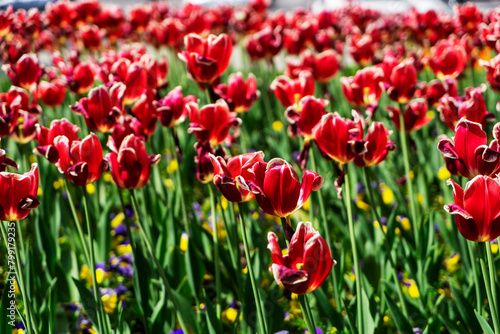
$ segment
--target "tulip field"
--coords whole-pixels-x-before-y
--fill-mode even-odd
[[[394,14],[365,9],[353,2],[334,10],[297,9],[291,12],[269,10],[269,0],[252,0],[241,6],[220,5],[211,7],[150,2],[126,9],[87,0],[50,2],[43,11],[3,9],[0,18],[0,333],[34,334],[281,333],[475,333],[500,334],[499,270],[500,198],[500,10],[481,11],[472,3],[457,5],[448,13],[410,11]]]

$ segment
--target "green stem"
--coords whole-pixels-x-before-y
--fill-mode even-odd
[[[497,322],[500,324],[498,320],[499,315],[498,314],[499,310],[497,298],[497,277],[496,272],[495,263],[493,259],[491,248],[491,246],[489,242],[488,241],[485,245],[488,263],[490,279],[491,284],[492,300],[493,301],[496,312],[495,313],[497,318]],[[499,329],[500,331],[500,328],[496,328]]]
[[[83,205],[88,235],[88,239],[90,259],[90,268],[92,276],[94,296],[98,311],[97,313],[98,317],[98,323],[99,329],[104,333],[108,333],[105,318],[104,310],[102,302],[101,297],[99,286],[97,282],[96,276],[95,253],[93,238],[92,228],[90,222],[88,206],[88,195],[85,187],[83,187],[84,196],[83,197]]]
[[[282,230],[286,244],[287,248],[289,247],[289,241],[286,232],[286,227],[289,223],[290,216],[287,217],[281,217],[281,220]]]
[[[216,301],[216,314],[219,321],[221,320],[221,302],[220,298],[221,294],[220,268],[219,244],[218,235],[216,215],[216,202],[214,192],[211,184],[208,184],[208,186],[210,197],[212,220],[213,239],[214,249],[214,263],[215,279]]]
[[[345,196],[347,211],[349,229],[352,252],[353,252],[353,259],[355,271],[355,276],[356,296],[357,314],[358,332],[363,333],[362,298],[362,286],[361,282],[362,276],[357,252],[355,236],[353,216],[352,207],[352,202],[350,184],[350,169],[348,164],[344,165],[345,171]]]
[[[205,88],[205,92],[207,100],[207,104],[211,104],[212,102],[210,95],[210,90],[209,92],[210,86],[210,84],[208,83],[206,83]]]
[[[324,202],[321,191],[322,191],[320,188],[317,192],[318,202],[319,204],[322,223],[324,230],[324,234],[326,238],[326,241],[331,250],[333,250],[333,244],[331,240],[330,232]],[[332,277],[332,285],[334,297],[335,302],[337,311],[340,311],[340,305],[341,307],[337,286],[337,276],[335,268],[333,268],[330,276]],[[316,164],[315,155],[315,151],[310,152],[310,157],[312,168],[314,172],[319,172]]]
[[[66,191],[71,210],[80,239],[84,252],[85,260],[86,260],[86,264],[90,264],[90,259],[89,252],[83,231],[81,227],[80,221],[76,211],[74,203],[70,192],[67,183],[67,181],[63,179],[65,190]]]
[[[316,334],[316,328],[312,314],[310,308],[309,302],[307,296],[308,295],[299,295],[298,297],[302,311],[307,327],[309,333],[312,334]]]
[[[408,145],[407,141],[406,132],[403,114],[404,110],[402,105],[400,105],[400,137],[403,154],[404,167],[405,171],[406,178],[407,190],[409,194],[410,214],[411,223],[413,227],[416,249],[418,249],[419,245],[419,228],[418,224],[415,204],[414,197],[413,187],[411,177],[411,173],[409,161]]]
[[[391,266],[393,270],[393,275],[394,282],[396,286],[398,297],[399,298],[404,316],[409,319],[406,305],[401,286],[399,280],[396,266],[395,261],[392,256],[391,250],[388,243],[386,231],[384,229],[382,225],[381,218],[378,211],[374,200],[373,191],[371,185],[371,178],[369,173],[366,167],[363,170],[365,185],[367,192],[369,200],[370,207],[376,219],[380,226],[380,230],[381,230],[384,236],[383,240],[386,251],[387,256],[390,262]]]
[[[472,247],[473,242],[468,240],[466,240],[468,251],[470,258],[473,274],[474,283],[476,295],[476,307],[478,312],[481,312],[481,303],[482,299],[481,294],[481,290],[479,284],[478,274],[476,268],[476,262],[474,257],[473,246]]]
[[[156,266],[160,276],[163,281],[167,295],[173,304],[174,309],[178,316],[179,322],[184,333],[189,333],[183,314],[180,312],[180,308],[176,300],[173,295],[171,286],[170,285],[163,269],[153,250],[152,244],[145,232],[144,228],[140,219],[139,218],[138,204],[135,192],[132,188],[130,191],[132,200],[133,207],[136,214],[136,222],[139,227],[140,232],[145,244],[148,251],[151,255]]]
[[[485,248],[486,246],[484,242],[479,242],[480,261],[482,272],[483,277],[485,284],[485,286],[490,307],[490,314],[493,321],[494,329],[495,333],[500,333],[500,327],[499,316],[496,309],[496,305],[492,291],[493,289],[487,267],[490,267],[490,274],[491,272],[491,266],[488,266],[486,257],[485,252]]]
[[[255,279],[254,272],[249,250],[247,233],[246,228],[245,213],[242,203],[239,203],[240,223],[241,227],[241,231],[247,263],[247,268],[251,283],[255,301],[258,314],[258,319],[261,330],[261,333],[267,334],[268,332],[267,325],[264,317],[264,313],[262,309],[262,304],[261,299],[260,292]]]

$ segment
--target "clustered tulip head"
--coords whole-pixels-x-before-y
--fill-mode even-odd
[[[35,162],[32,166],[30,171],[22,175],[3,171],[0,172],[0,192],[3,196],[0,196],[0,221],[15,221],[23,219],[29,214],[30,210],[36,208],[39,204],[37,198],[39,182],[39,176],[37,164]]]

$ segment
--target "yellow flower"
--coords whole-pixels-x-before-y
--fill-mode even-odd
[[[116,247],[117,254],[121,256],[121,255],[128,254],[132,253],[132,249],[131,244],[121,244]]]
[[[283,128],[283,123],[281,121],[277,120],[272,123],[272,126],[273,130],[278,132],[282,130]]]
[[[123,212],[119,212],[111,222],[111,227],[114,228],[118,227],[124,220],[125,218],[125,214]]]
[[[95,186],[91,183],[86,185],[86,189],[89,195],[93,195],[95,192]]]
[[[409,219],[410,218],[398,216],[397,219],[400,223],[404,230],[409,231],[411,230],[411,223]]]
[[[394,194],[390,188],[388,187],[383,183],[380,184],[380,188],[382,195],[382,199],[385,205],[386,204],[390,204],[393,202],[394,198]]]
[[[430,119],[434,119],[435,117],[435,112],[433,110],[429,110],[427,113],[427,117]]]
[[[168,174],[171,174],[177,171],[178,169],[178,161],[175,159],[174,159],[170,161],[169,165],[168,165],[166,170]]]
[[[420,193],[418,193],[417,196],[417,202],[420,204],[422,204],[424,199],[424,196]]]
[[[104,173],[103,176],[104,181],[107,182],[112,182],[113,178],[112,180],[112,177],[110,173]]]
[[[490,243],[491,250],[493,254],[494,254],[498,253],[499,249],[499,246],[497,242],[492,242],[494,243]]]
[[[41,196],[42,194],[42,189],[40,186],[37,191],[37,196]]]
[[[168,178],[164,180],[164,183],[167,188],[173,191],[175,190],[175,187],[173,182],[172,179]]]
[[[460,258],[460,254],[456,253],[452,255],[446,260],[446,269],[451,273],[452,273],[458,270]]]
[[[102,300],[104,309],[108,314],[112,314],[116,308],[118,300],[118,296],[117,296],[116,292],[111,289],[109,289],[107,294],[102,295],[101,300]]]
[[[225,321],[231,323],[231,324],[235,322],[238,315],[238,311],[234,308],[232,308],[230,307],[222,312],[222,316]]]
[[[441,166],[438,172],[438,178],[443,181],[449,179],[451,176],[451,174],[446,167],[447,166]]]
[[[419,291],[415,281],[411,279],[403,279],[403,282],[407,288],[408,293],[411,297],[415,299],[419,298]]]
[[[362,200],[362,196],[360,195],[358,195],[356,202],[357,207],[361,209],[361,210],[368,211],[370,210],[370,205]]]
[[[185,252],[188,248],[189,238],[187,233],[186,232],[182,232],[181,237],[180,243],[180,247],[181,251]]]

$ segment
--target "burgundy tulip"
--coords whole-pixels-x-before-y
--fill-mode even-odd
[[[56,137],[61,136],[68,138],[70,147],[73,141],[77,141],[78,137],[77,133],[81,130],[79,127],[71,123],[66,119],[64,118],[60,120],[53,120],[50,125],[50,129],[36,124],[37,138],[39,146],[34,149],[34,153],[44,157],[51,163],[55,164],[59,159],[59,155],[54,143]]]
[[[188,114],[188,109],[186,106],[187,103],[192,102],[197,102],[196,96],[190,95],[184,97],[182,93],[182,89],[179,85],[171,91],[163,98],[155,103],[160,119],[161,124],[166,127],[173,127],[183,122]]]
[[[403,112],[403,116],[405,128],[405,132],[412,132],[418,130],[433,120],[427,116],[428,107],[427,102],[423,99],[415,99],[408,103]],[[400,130],[400,114],[401,112],[399,108],[392,106],[387,106],[386,109],[388,110],[392,120],[399,132]]]
[[[37,56],[34,54],[24,54],[17,62],[15,65],[9,64],[2,65],[2,69],[4,70],[11,80],[14,85],[19,86],[29,91],[33,85],[38,82],[42,74],[42,70],[38,62]]]
[[[376,165],[384,161],[390,151],[395,150],[396,146],[392,141],[389,141],[389,137],[392,132],[385,127],[383,123],[379,122],[373,122],[369,128],[365,139],[357,143],[356,146],[362,146],[361,152],[357,153],[353,163],[360,167],[367,167]]]
[[[270,84],[270,89],[273,90],[277,98],[280,102],[285,108],[295,105],[305,96],[314,95],[315,85],[314,79],[312,75],[309,71],[302,71],[296,79],[291,79],[285,76],[279,76]]]
[[[40,82],[39,87],[39,96],[44,104],[50,107],[57,107],[61,105],[64,101],[66,93],[66,86],[63,81],[59,79],[57,79],[50,81],[44,81]]]
[[[259,97],[260,93],[257,89],[257,84],[255,76],[251,73],[248,76],[247,82],[245,81],[241,72],[229,75],[228,84],[220,84],[216,86],[215,91],[220,97],[226,101],[231,111],[238,113],[247,112],[253,104]]]
[[[411,58],[405,60],[395,67],[394,67],[390,76],[390,81],[388,82],[387,93],[390,99],[401,104],[405,104],[412,99],[415,92],[416,85],[417,81],[417,72],[413,64],[414,60]]]
[[[39,180],[39,175],[37,165],[36,163],[32,165],[30,172],[21,175],[4,171],[0,172],[0,221],[17,221],[23,219],[29,214],[30,210],[36,208],[40,203],[37,199]]]

